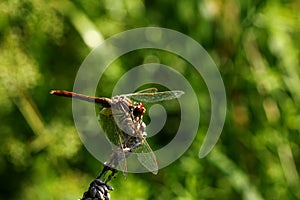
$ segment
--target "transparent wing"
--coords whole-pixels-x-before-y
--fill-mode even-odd
[[[115,121],[111,113],[107,113],[108,115],[109,116],[103,115],[102,115],[102,118],[100,118],[101,125],[112,145],[112,152],[109,161],[105,164],[107,165],[112,168],[114,168],[125,172],[129,171],[127,169],[126,153],[126,150],[123,148],[124,136]],[[103,113],[108,110],[106,110],[101,114],[105,114]]]
[[[113,152],[112,152],[110,160],[108,164],[109,166],[117,169],[122,171],[126,173],[128,171],[128,167],[126,158],[127,150],[124,149],[122,144],[124,140],[121,133],[120,129],[117,128],[117,125],[115,125],[116,127],[115,126],[116,134],[115,132],[117,139],[118,137],[119,143],[117,147],[116,145],[114,149],[113,147]]]
[[[149,145],[146,141],[147,140],[143,140],[143,143],[138,148],[134,149],[133,148],[133,152],[137,153],[137,155],[138,159],[143,166],[147,169],[154,174],[157,174],[158,172],[158,165],[155,154],[154,153]]]
[[[154,93],[158,91],[158,89],[156,88],[149,88],[142,90],[135,93]]]
[[[152,103],[162,101],[169,100],[173,99],[178,98],[184,94],[184,92],[179,90],[175,90],[173,91],[155,92],[139,92],[131,94],[125,95],[137,101],[143,102],[147,102]]]

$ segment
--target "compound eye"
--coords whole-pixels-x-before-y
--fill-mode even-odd
[[[138,117],[142,116],[145,112],[146,110],[143,104],[141,103],[140,103],[135,107],[134,107],[133,111],[133,115],[136,117]]]

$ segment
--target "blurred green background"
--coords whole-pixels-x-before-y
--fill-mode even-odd
[[[300,199],[299,167],[300,163],[300,113],[300,70],[299,66],[300,22],[300,1],[278,0],[271,1],[203,0],[170,1],[166,0],[89,0],[85,1],[25,0],[0,0],[0,7],[0,168],[0,199],[79,199],[103,166],[88,153],[82,144],[75,129],[72,117],[71,100],[48,95],[51,88],[72,90],[76,73],[84,59],[99,42],[113,35],[133,28],[152,26],[165,27],[184,33],[200,43],[208,52],[218,66],[226,88],[228,107],[225,125],[220,139],[211,153],[203,159],[198,159],[198,152],[210,120],[209,95],[205,89],[198,94],[201,112],[201,121],[197,137],[186,153],[178,160],[166,168],[160,170],[157,176],[150,174],[128,174],[125,179],[121,173],[109,183],[116,189],[111,193],[112,199],[245,199],[249,200],[262,199]],[[205,87],[203,81],[186,62],[164,52],[151,51],[133,53],[117,61],[103,79],[101,95],[109,96],[114,82],[132,66],[139,65],[153,60],[171,66],[175,66],[190,82],[194,88]]]

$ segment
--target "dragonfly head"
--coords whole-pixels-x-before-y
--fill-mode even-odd
[[[137,103],[133,108],[133,116],[137,118],[141,119],[142,117],[146,111],[146,109],[142,103]]]

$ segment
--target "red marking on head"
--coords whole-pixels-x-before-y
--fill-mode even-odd
[[[144,114],[146,110],[143,104],[141,103],[137,103],[139,104],[135,107],[134,107],[133,111],[133,115],[136,117],[140,117]]]

